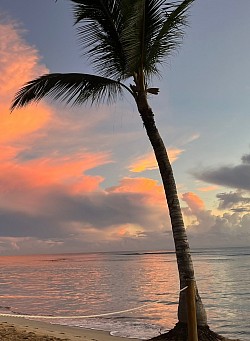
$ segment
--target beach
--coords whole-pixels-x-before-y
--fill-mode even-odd
[[[65,326],[37,321],[27,319],[19,317],[4,317],[0,316],[0,340],[9,341],[63,341],[109,341],[126,341],[128,339],[120,337],[110,335],[109,332],[96,330]],[[134,341],[138,341],[138,339],[129,339],[129,340]]]

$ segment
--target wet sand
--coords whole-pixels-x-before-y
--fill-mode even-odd
[[[103,331],[85,329],[81,328],[64,326],[42,322],[16,317],[6,317],[0,316],[0,340],[3,341],[63,341],[124,341],[132,340],[130,341],[138,341],[138,339],[129,339],[120,337],[112,336],[107,332]]]

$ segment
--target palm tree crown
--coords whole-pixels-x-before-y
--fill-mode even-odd
[[[79,105],[87,102],[94,103],[104,101],[113,102],[127,89],[135,98],[139,90],[157,94],[157,89],[148,89],[148,85],[155,74],[159,74],[159,68],[169,55],[180,45],[183,35],[183,28],[186,24],[187,10],[194,0],[188,0],[170,3],[164,0],[70,0],[74,5],[73,10],[80,45],[96,72],[96,76],[84,73],[56,74],[45,75],[29,82],[17,93],[10,110],[27,105],[32,101],[39,101],[46,96],[56,100],[64,101]],[[129,77],[133,79],[134,85],[130,88],[125,84]]]

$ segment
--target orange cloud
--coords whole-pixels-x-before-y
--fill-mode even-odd
[[[1,36],[0,49],[0,91],[2,98],[12,97],[16,90],[18,88],[25,82],[42,74],[49,71],[47,69],[44,65],[39,64],[39,59],[38,51],[25,42],[22,37],[23,32],[14,21],[8,23],[0,24],[0,32]]]
[[[197,188],[199,191],[206,192],[217,190],[219,187],[215,185],[211,185],[213,186],[201,187]]]
[[[99,186],[103,179],[99,176],[86,175],[85,172],[110,161],[110,156],[106,153],[76,152],[67,157],[57,156],[56,149],[53,155],[50,149],[47,153],[48,157],[42,157],[29,160],[22,159],[22,152],[35,151],[38,140],[41,136],[47,137],[49,131],[54,123],[59,131],[69,131],[70,121],[65,127],[55,114],[54,109],[42,101],[39,105],[30,105],[20,110],[15,110],[11,115],[9,109],[13,96],[24,83],[48,71],[46,67],[40,63],[38,51],[25,42],[22,37],[22,32],[14,22],[6,22],[0,25],[0,96],[1,100],[0,107],[0,194],[0,206],[12,210],[16,209],[28,212],[36,212],[41,206],[46,193],[52,188],[58,188],[71,194],[76,194],[100,190]]]
[[[136,239],[141,237],[145,235],[145,231],[143,227],[135,223],[136,224],[132,224],[128,223],[127,224],[123,224],[119,226],[111,226],[107,229],[105,238],[108,240],[121,240],[125,238],[131,238]]]
[[[127,237],[131,235],[131,234],[128,227],[127,226],[123,226],[119,228],[116,234],[120,237]]]
[[[86,171],[108,162],[108,156],[104,154],[96,154],[86,153],[81,156],[79,155],[74,155],[70,158],[52,159],[40,159],[19,163],[12,161],[6,162],[0,165],[0,174],[1,183],[0,192],[3,191],[20,190],[26,188],[35,188],[62,185],[75,191],[90,191],[96,189],[98,185],[103,179],[98,176],[88,176],[83,173]]]
[[[133,164],[129,166],[129,170],[132,172],[136,172],[137,173],[142,172],[148,170],[153,170],[158,168],[158,166],[155,157],[153,153],[149,153],[137,159]],[[184,150],[179,149],[175,148],[169,148],[168,153],[171,164],[172,163],[177,160],[180,155]]]
[[[142,196],[142,200],[148,204],[155,205],[155,204],[160,205],[166,205],[166,203],[163,188],[162,186],[158,184],[158,181],[148,178],[125,178],[121,180],[119,185],[114,187],[109,188],[108,191],[112,192],[113,193],[130,193],[141,194]]]
[[[16,210],[32,214],[39,213],[43,205],[44,201],[47,201],[46,197],[50,191],[64,192],[70,195],[81,194],[94,191],[101,191],[99,186],[103,179],[101,176],[93,176],[84,174],[86,171],[102,164],[109,162],[108,155],[102,154],[96,154],[86,153],[81,156],[77,154],[70,157],[72,158],[50,159],[40,159],[19,163],[12,160],[4,162],[0,165],[0,207],[10,210]]]
[[[189,207],[192,211],[194,213],[198,211],[204,210],[205,209],[205,205],[201,198],[199,196],[192,192],[187,192],[182,195],[182,200],[183,200],[187,203]]]
[[[0,158],[1,162],[9,160],[13,159],[22,149],[23,148],[17,147],[8,146],[4,145],[0,145]],[[1,163],[0,164],[1,166]]]
[[[32,133],[37,131],[45,126],[49,122],[51,115],[51,111],[46,105],[42,105],[34,109],[34,105],[21,110],[16,111],[10,115],[8,106],[4,106],[0,105],[1,116],[0,134],[0,143],[7,143],[14,142],[25,136],[28,138],[28,135]]]
[[[29,170],[35,169],[37,174],[39,174],[39,178],[36,182],[36,187],[45,186],[49,186],[56,183],[61,184],[73,184],[82,178],[83,174],[85,171],[99,166],[108,162],[108,156],[102,153],[84,153],[81,155],[77,154],[70,157],[66,157],[54,159],[41,159],[27,162],[25,166],[26,170],[31,169]],[[91,179],[90,175],[88,178]]]
[[[28,134],[36,131],[45,126],[49,121],[53,111],[45,104],[42,104],[38,106],[29,106],[22,110],[17,110],[11,115],[9,110],[11,102],[15,94],[21,86],[29,80],[49,71],[45,67],[39,63],[39,56],[37,50],[27,44],[21,37],[22,32],[15,23],[11,22],[4,24],[0,24],[0,33],[1,37],[0,46],[0,99],[1,97],[0,110],[1,114],[0,121],[0,144],[13,142]]]

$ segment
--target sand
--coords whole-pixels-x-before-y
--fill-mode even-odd
[[[16,317],[4,317],[0,316],[0,340],[3,341],[72,341],[131,341],[138,341],[138,339],[128,339],[120,337],[112,336],[107,332],[103,331],[85,329],[81,328],[64,326],[42,322]]]

